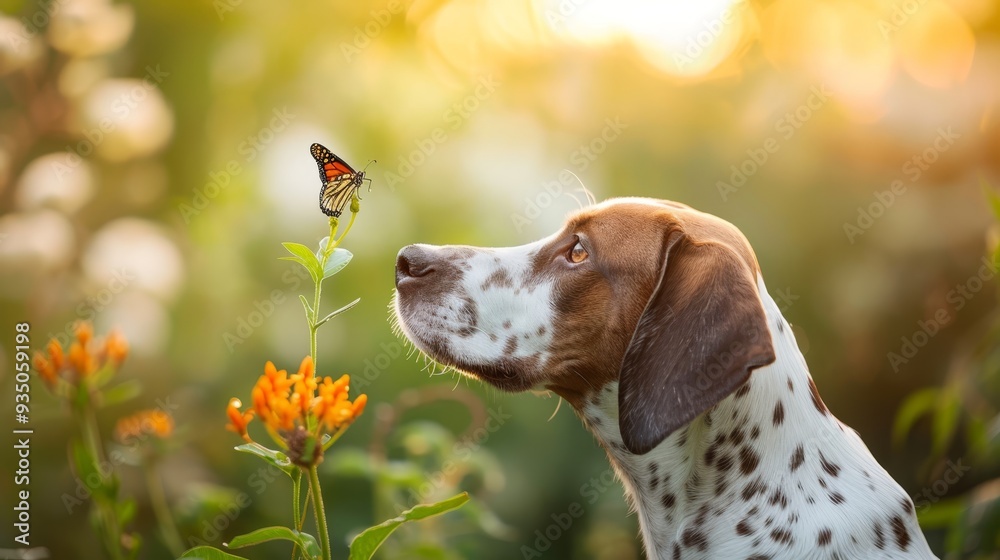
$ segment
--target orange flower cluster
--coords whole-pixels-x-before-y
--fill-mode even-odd
[[[174,423],[172,416],[164,411],[157,409],[144,410],[129,416],[119,419],[115,428],[115,437],[119,442],[127,444],[133,439],[139,439],[151,435],[163,439],[167,438],[173,433]]]
[[[74,333],[75,338],[66,352],[55,337],[49,341],[45,352],[35,352],[34,361],[35,370],[49,388],[54,389],[60,377],[75,385],[110,363],[116,367],[122,363],[128,354],[128,343],[120,331],[114,330],[103,339],[94,339],[92,323],[80,320],[75,326]]]
[[[271,361],[266,362],[264,373],[257,381],[252,391],[253,408],[246,412],[239,411],[242,404],[238,399],[231,399],[227,408],[227,413],[230,422],[227,428],[243,437],[247,442],[251,441],[247,431],[248,422],[256,415],[271,432],[283,436],[285,446],[291,434],[302,429],[319,436],[320,432],[333,433],[349,425],[363,412],[367,399],[365,394],[357,396],[353,402],[349,400],[349,389],[350,377],[346,374],[335,381],[331,377],[316,378],[312,358],[308,356],[302,360],[297,373],[290,375],[284,370],[277,370]]]

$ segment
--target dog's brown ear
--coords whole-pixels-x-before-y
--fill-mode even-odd
[[[665,234],[659,281],[642,314],[622,362],[619,379],[619,421],[624,444],[632,453],[643,454],[651,450],[670,434],[719,402],[746,382],[752,370],[773,363],[775,356],[756,282],[756,273],[747,261],[724,243],[713,241],[700,243],[674,228]]]

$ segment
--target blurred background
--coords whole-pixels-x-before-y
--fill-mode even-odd
[[[231,450],[240,440],[223,429],[229,396],[247,399],[266,359],[293,371],[309,348],[298,296],[311,286],[283,256],[282,240],[315,245],[328,226],[316,203],[320,185],[308,145],[320,141],[357,168],[367,165],[373,183],[345,245],[356,257],[326,288],[329,310],[361,297],[361,303],[320,330],[321,374],[352,373],[354,390],[369,394],[369,409],[323,464],[336,557],[354,533],[411,505],[469,490],[475,501],[462,511],[393,536],[381,558],[641,558],[636,527],[602,452],[571,411],[549,395],[506,395],[453,375],[433,375],[392,333],[387,319],[396,251],[410,242],[517,245],[551,233],[586,197],[645,196],[677,200],[734,222],[753,243],[772,294],[792,324],[825,401],[839,418],[858,430],[877,458],[914,498],[933,550],[947,558],[997,558],[1000,474],[996,219],[990,203],[1000,177],[1000,6],[991,0],[703,0],[380,0],[355,2],[0,0],[0,326],[0,398],[13,407],[13,324],[30,320],[34,348],[52,336],[67,341],[76,319],[94,320],[99,332],[120,326],[133,348],[120,376],[142,382],[140,398],[102,411],[102,426],[137,409],[159,407],[175,417],[174,449],[163,466],[168,498],[187,544],[218,544],[239,533],[290,520],[289,482],[260,471],[260,462]],[[37,383],[33,403],[32,541],[58,558],[98,557],[84,508],[66,502],[77,486],[64,458],[73,427]],[[171,558],[158,538],[140,474],[124,467],[124,491],[140,504],[135,526],[147,536],[142,558]],[[585,512],[567,527],[556,524],[575,503]],[[12,503],[14,489],[7,475],[0,482],[3,503]],[[11,524],[3,522],[0,539],[7,547]]]

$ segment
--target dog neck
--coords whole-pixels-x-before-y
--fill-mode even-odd
[[[776,351],[776,362],[754,371],[745,385],[642,456],[631,454],[623,445],[618,422],[618,383],[609,383],[588,397],[578,414],[606,450],[638,518],[648,558],[733,558],[749,549],[753,558],[813,558],[819,549],[832,558],[933,558],[919,534],[912,501],[878,464],[855,432],[834,418],[820,398],[788,323],[760,280],[758,286]]]

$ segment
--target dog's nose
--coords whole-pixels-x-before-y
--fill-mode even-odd
[[[429,250],[418,245],[409,245],[400,250],[397,256],[395,279],[396,287],[399,288],[402,283],[408,280],[412,280],[428,276],[435,271],[431,255]]]

